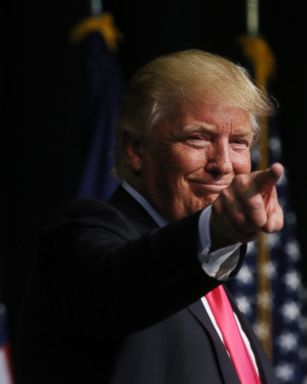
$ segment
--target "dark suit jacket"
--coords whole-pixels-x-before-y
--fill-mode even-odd
[[[55,219],[43,232],[40,253],[26,297],[20,332],[18,355],[18,384],[48,384],[77,383],[104,384],[197,384],[240,383],[227,354],[202,305],[200,297],[217,285],[217,281],[204,274],[197,257],[198,243],[198,213],[160,229],[138,203],[120,187],[107,204],[91,200],[75,202],[58,213]],[[254,351],[263,382],[271,384],[275,382],[270,366],[255,337],[245,321],[235,308]]]

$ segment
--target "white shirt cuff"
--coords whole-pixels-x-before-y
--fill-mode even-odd
[[[199,233],[200,245],[199,258],[203,270],[210,276],[222,281],[226,280],[234,269],[235,269],[239,261],[239,252],[236,252],[242,243],[238,243],[218,249],[213,252],[210,252],[211,244],[210,223],[210,219],[212,207],[211,205],[203,210],[199,218],[199,227],[198,225]]]

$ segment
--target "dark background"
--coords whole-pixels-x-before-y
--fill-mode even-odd
[[[1,13],[1,23],[4,28],[2,35],[2,65],[1,92],[4,101],[0,121],[4,133],[3,150],[5,157],[4,183],[2,188],[3,198],[4,226],[3,251],[1,259],[1,278],[4,295],[13,327],[18,314],[18,307],[29,265],[35,253],[37,230],[57,206],[75,197],[90,141],[90,135],[81,126],[85,84],[83,68],[85,53],[83,45],[72,45],[68,39],[69,30],[89,14],[89,5],[85,0],[44,2],[34,1],[26,2],[7,2]],[[199,48],[221,54],[247,65],[237,42],[239,36],[245,34],[245,6],[243,1],[215,0],[207,1],[203,0],[125,1],[104,1],[104,9],[111,10],[125,38],[120,47],[118,55],[126,80],[141,65],[155,56],[178,49]],[[270,85],[270,91],[280,103],[277,119],[283,146],[283,162],[288,171],[289,187],[289,198],[298,220],[297,229],[303,255],[307,255],[307,238],[305,228],[307,220],[307,175],[306,120],[307,92],[304,54],[306,49],[307,28],[304,23],[303,3],[268,0],[262,2],[260,9],[260,29],[275,54],[277,63],[275,76]],[[306,261],[304,261],[304,278],[307,282]]]

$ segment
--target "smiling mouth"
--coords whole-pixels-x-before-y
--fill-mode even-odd
[[[191,182],[196,188],[201,189],[206,192],[215,193],[219,193],[229,185],[230,184],[220,184],[222,185],[216,184],[210,184],[197,180],[190,180],[190,184]]]

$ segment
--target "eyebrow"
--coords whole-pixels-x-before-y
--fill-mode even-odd
[[[199,122],[194,122],[194,123],[184,126],[182,130],[185,133],[193,132],[198,131],[202,131],[211,132],[212,130],[212,134],[215,128],[215,125],[207,123]]]
[[[183,127],[182,129],[182,133],[204,132],[214,134],[216,133],[215,129],[216,127],[215,125],[207,123],[194,121],[196,122],[192,123]],[[232,132],[231,136],[251,136],[252,138],[253,134],[252,130],[250,127],[247,129],[242,127],[242,130],[239,132]]]

